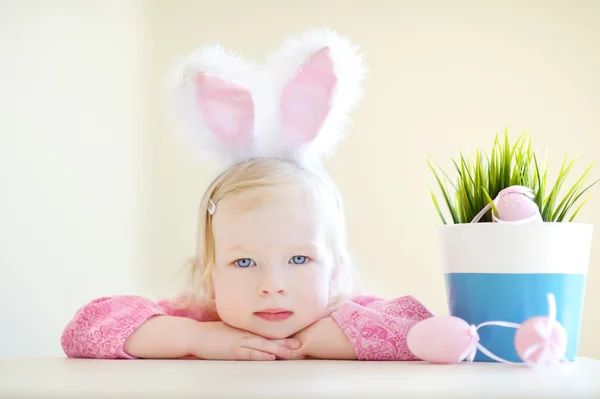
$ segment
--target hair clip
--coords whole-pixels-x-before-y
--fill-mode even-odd
[[[210,208],[209,206],[208,210],[209,214],[214,215],[214,214],[216,210],[216,205],[211,198],[209,201]]]

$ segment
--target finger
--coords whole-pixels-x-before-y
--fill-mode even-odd
[[[271,340],[271,341],[276,343],[279,345],[284,346],[293,350],[299,349],[302,345],[301,341],[295,338],[290,338],[286,339],[281,339]]]
[[[276,360],[276,355],[247,347],[238,347],[237,350],[236,357],[240,360],[248,360],[263,361]]]
[[[242,346],[249,348],[255,349],[264,352],[271,353],[279,357],[283,358],[287,358],[291,356],[292,352],[290,348],[281,345],[268,339],[261,337],[251,338],[246,339]]]
[[[308,359],[308,356],[307,356],[300,352],[296,351],[294,351],[291,357],[285,360],[301,360]]]

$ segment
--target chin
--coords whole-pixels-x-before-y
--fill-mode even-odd
[[[282,326],[274,326],[271,328],[257,328],[253,331],[249,331],[262,336],[269,339],[283,339],[288,338],[299,332],[302,328],[291,327],[287,326],[286,327]]]
[[[288,338],[318,321],[321,318],[317,318],[306,320],[300,324],[298,319],[291,323],[286,323],[284,322],[279,324],[265,325],[253,325],[255,331],[250,331],[254,333],[270,339],[283,339]]]

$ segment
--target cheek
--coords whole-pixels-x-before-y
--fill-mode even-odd
[[[318,266],[315,267],[298,270],[290,280],[292,281],[291,285],[292,291],[302,297],[302,302],[314,306],[321,307],[326,306],[329,298],[331,274],[326,267]]]
[[[216,310],[222,320],[227,323],[233,325],[237,324],[236,321],[248,305],[248,286],[241,279],[240,273],[229,273],[225,270],[215,270],[212,274],[212,281],[214,289]]]

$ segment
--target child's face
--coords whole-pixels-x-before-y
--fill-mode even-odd
[[[298,190],[284,196],[271,199],[251,209],[247,209],[247,203],[242,197],[230,198],[219,202],[212,224],[215,243],[215,264],[212,272],[216,309],[221,319],[228,324],[270,338],[282,338],[290,336],[326,315],[332,269],[331,255],[326,249],[324,219],[307,193]]]

